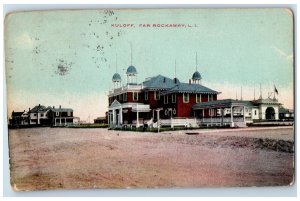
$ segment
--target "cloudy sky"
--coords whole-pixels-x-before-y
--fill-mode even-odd
[[[10,14],[5,20],[5,50],[8,112],[9,116],[13,110],[22,111],[39,104],[47,106],[59,106],[73,108],[75,115],[85,120],[104,115],[108,105],[107,100],[107,95],[112,86],[111,78],[116,71],[116,53],[118,57],[117,70],[126,84],[125,71],[131,63],[130,54],[130,43],[132,43],[133,65],[138,69],[138,82],[142,81],[147,77],[159,74],[174,77],[174,61],[177,61],[177,77],[182,81],[188,81],[195,70],[195,53],[198,52],[198,69],[203,78],[202,83],[206,86],[221,92],[219,99],[241,97],[241,88],[243,88],[243,99],[254,99],[254,90],[258,99],[259,94],[259,87],[261,83],[264,99],[273,91],[274,84],[279,92],[278,99],[288,108],[293,108],[293,15],[288,9],[219,9],[147,10],[140,9],[136,10],[104,10],[29,12]],[[178,27],[165,27],[170,24],[176,24]]]

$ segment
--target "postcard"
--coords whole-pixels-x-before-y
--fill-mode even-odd
[[[9,152],[11,186],[14,191],[26,191],[60,189],[125,188],[175,188],[293,186],[295,173],[294,164],[294,30],[292,11],[284,8],[236,9],[115,9],[34,11],[9,13],[5,19],[5,71],[6,75]]]

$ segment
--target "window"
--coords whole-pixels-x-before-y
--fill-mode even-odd
[[[59,116],[59,112],[56,112],[56,116]]]
[[[211,94],[212,95],[208,95],[208,101],[213,101],[213,95]]]
[[[196,94],[196,103],[200,103],[201,101],[201,94]]]
[[[71,116],[71,111],[68,111],[67,114],[67,116]]]
[[[123,101],[127,101],[127,93],[124,93],[123,96]]]
[[[138,92],[132,92],[133,94],[133,101],[137,101],[138,99]]]
[[[188,103],[189,101],[189,94],[183,93],[183,101],[184,103]]]
[[[144,95],[145,95],[144,99],[147,100],[148,100],[148,92],[145,92]]]
[[[172,103],[176,103],[176,94],[172,94]]]
[[[257,111],[255,110],[254,109],[254,114],[257,115]]]
[[[35,114],[34,112],[34,116],[37,116],[36,112]]]
[[[160,100],[160,95],[159,91],[155,91],[154,94],[155,96],[155,100]]]
[[[165,95],[164,98],[164,104],[168,104],[168,95]]]
[[[41,113],[41,117],[44,117],[44,115],[45,114]]]
[[[118,97],[118,101],[121,101],[122,100],[122,96],[121,93]]]

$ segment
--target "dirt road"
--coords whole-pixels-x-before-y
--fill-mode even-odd
[[[268,138],[272,139],[269,144],[279,141],[293,143],[293,128],[282,128],[247,129],[237,130],[192,130],[199,135],[187,135],[185,131],[179,131],[159,133],[146,133],[115,131],[104,129],[37,128],[9,130],[10,159],[11,167],[11,182],[14,189],[20,191],[64,188],[68,189],[81,188],[114,188],[199,187],[247,186],[289,185],[293,180],[294,171],[293,162],[294,153],[284,149],[272,150],[268,146],[261,145],[264,139]]]

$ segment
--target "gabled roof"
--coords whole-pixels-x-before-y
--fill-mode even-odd
[[[51,111],[56,112],[73,112],[73,109],[69,108],[51,108]]]
[[[192,84],[184,83],[180,83],[176,85],[168,90],[165,94],[172,93],[202,93],[213,94],[217,94],[220,92],[215,91],[204,86],[199,84]]]
[[[175,86],[174,80],[171,79],[167,77],[161,75],[157,75],[157,76],[152,77],[147,80],[143,82],[143,85],[144,89],[167,89],[171,88]]]
[[[54,112],[73,112],[73,109],[67,108],[53,108],[49,106],[47,107],[41,105],[37,105],[39,106],[36,106],[29,111],[29,113],[38,113],[38,112],[40,113],[45,112],[49,110],[53,111]]]
[[[12,114],[12,118],[13,117],[21,116],[24,112],[14,112],[13,110]]]
[[[49,106],[47,109],[45,106],[42,105],[38,105],[36,106],[29,111],[29,113],[46,112],[45,111],[49,110]]]
[[[110,106],[110,108],[113,107],[121,106],[120,102],[115,99]]]

